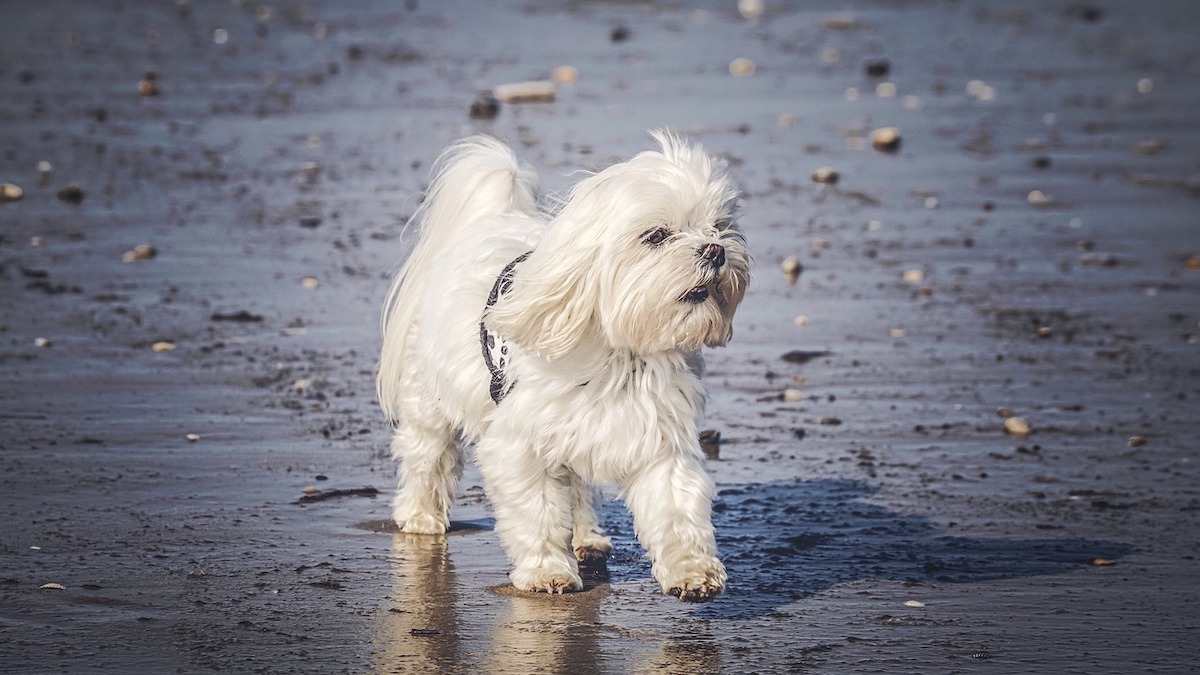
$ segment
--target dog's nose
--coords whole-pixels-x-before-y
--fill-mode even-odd
[[[720,244],[708,244],[700,248],[699,254],[702,258],[708,261],[713,267],[718,268],[725,264],[725,250]]]

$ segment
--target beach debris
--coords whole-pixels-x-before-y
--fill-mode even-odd
[[[785,362],[797,364],[804,364],[816,359],[830,356],[833,352],[825,351],[792,350],[782,355],[781,358]]]
[[[378,489],[369,486],[360,488],[342,489],[335,489],[324,491],[310,486],[303,489],[304,495],[294,502],[300,504],[309,503],[331,499],[354,496],[375,497],[379,494]]]
[[[1004,432],[1009,435],[1021,437],[1028,436],[1031,431],[1031,427],[1027,421],[1020,417],[1013,416],[1005,419],[1003,426]]]
[[[310,387],[312,383],[311,379],[305,378],[301,378],[294,381],[293,388],[297,391],[302,392],[306,390]]]
[[[781,397],[784,402],[798,402],[803,400],[807,397],[801,390],[793,388],[787,388],[782,393]]]
[[[469,116],[473,119],[493,119],[499,114],[500,106],[499,102],[494,96],[489,93],[481,93],[471,104],[469,110]]]
[[[1091,565],[1098,567],[1106,567],[1116,565],[1115,561],[1101,557],[1098,557],[1091,560]]]
[[[557,84],[564,85],[575,84],[578,80],[579,76],[579,72],[576,67],[568,65],[562,65],[551,70],[551,81]]]
[[[497,100],[504,103],[553,102],[556,95],[554,83],[550,81],[528,81],[524,82],[509,83],[497,85],[493,88],[492,95]]]
[[[36,337],[34,340],[35,347],[42,348],[49,348],[52,346],[52,342],[50,339],[43,337]]]
[[[122,260],[127,263],[150,260],[157,256],[157,251],[154,246],[147,244],[141,244],[131,250],[124,252],[122,256]]]
[[[1047,338],[1053,336],[1053,329],[1048,326],[1039,326],[1035,332],[1036,337],[1041,338]]]
[[[151,349],[155,352],[169,352],[174,350],[176,346],[173,342],[167,341],[158,341],[151,344]]]
[[[629,39],[631,35],[630,29],[624,23],[613,26],[610,32],[610,41],[614,43],[623,42]]]
[[[818,419],[818,424],[828,426],[837,426],[843,423],[841,419],[834,417],[822,417]]]
[[[187,433],[185,436],[185,440],[190,443],[194,443],[199,441],[201,437],[197,434],[193,433]]]
[[[0,184],[0,202],[10,202],[20,200],[24,194],[22,188],[17,185],[10,183]]]
[[[708,460],[718,460],[719,456],[721,439],[721,431],[713,429],[702,430],[699,434],[699,440],[700,446]]]
[[[308,290],[314,290],[318,288],[320,284],[318,279],[311,277],[304,277],[301,281],[302,287]]]
[[[261,315],[253,314],[248,311],[243,309],[235,312],[223,313],[218,312],[211,315],[210,320],[216,322],[224,321],[227,322],[238,322],[242,323],[255,322],[260,322],[264,319]]]
[[[819,168],[811,174],[811,179],[815,182],[823,184],[828,184],[832,185],[837,183],[840,177],[839,173],[831,167],[825,166]]]
[[[66,590],[65,586],[59,583],[55,583],[46,583],[39,586],[39,589],[44,590]]]
[[[876,151],[891,153],[898,151],[901,143],[901,137],[897,127],[884,127],[875,130],[870,134],[870,138],[872,146]]]
[[[868,60],[864,65],[864,73],[869,77],[876,77],[874,78],[884,77],[889,74],[891,66],[889,60],[884,58]]]
[[[909,269],[903,273],[902,278],[904,282],[913,285],[919,284],[923,282],[926,277],[922,269]]]
[[[789,256],[782,261],[781,266],[781,270],[790,283],[795,283],[802,271],[803,267],[799,260],[794,256]]]
[[[311,216],[299,217],[298,223],[301,227],[309,229],[315,229],[321,225],[322,221],[321,217]]]
[[[1128,438],[1128,445],[1131,447],[1140,447],[1145,445],[1149,442],[1147,438],[1139,435],[1135,435]]]
[[[749,76],[754,74],[756,70],[756,66],[755,62],[747,58],[739,57],[732,60],[728,67],[730,74],[736,76]]]
[[[996,95],[996,89],[981,80],[972,80],[968,82],[966,89],[969,95],[981,101],[991,101],[995,99]]]
[[[923,608],[926,606],[924,602],[913,600],[909,600],[904,603],[904,606],[912,608]]]
[[[64,186],[58,190],[57,195],[58,199],[65,202],[75,204],[80,204],[83,200],[84,196],[84,192],[80,186],[72,183]]]

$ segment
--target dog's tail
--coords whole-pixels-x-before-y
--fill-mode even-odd
[[[381,406],[391,422],[399,421],[400,383],[407,345],[412,331],[417,303],[429,278],[429,269],[438,253],[452,249],[456,243],[484,236],[478,227],[483,220],[508,212],[536,213],[537,207],[538,176],[530,167],[519,162],[507,145],[492,137],[476,135],[461,140],[449,147],[433,165],[431,183],[421,204],[411,218],[410,225],[419,228],[419,238],[407,261],[394,279],[386,295],[381,320],[383,342],[377,379],[377,392]]]

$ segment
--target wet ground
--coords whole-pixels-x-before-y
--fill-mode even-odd
[[[21,199],[0,203],[0,513],[0,672],[913,672],[1193,672],[1200,657],[1200,461],[1200,42],[1200,12],[1193,3],[1047,2],[768,2],[761,16],[741,17],[734,3],[482,3],[6,2],[0,28],[0,181],[21,187]],[[547,189],[648,146],[645,129],[668,124],[728,158],[747,194],[743,221],[757,273],[730,347],[709,353],[710,410],[704,426],[722,431],[714,515],[731,580],[726,598],[693,607],[659,595],[620,504],[602,512],[617,547],[607,575],[593,574],[584,593],[550,598],[513,592],[476,473],[468,470],[448,537],[404,537],[385,527],[393,472],[373,388],[378,309],[389,276],[412,243],[401,234],[440,147],[471,130],[505,137],[542,173]],[[492,121],[467,116],[477,92],[500,83],[542,78],[562,64],[578,70],[553,103],[503,105]],[[896,126],[898,152],[872,150],[871,131]],[[1006,435],[1000,410],[1029,422],[1029,436]],[[779,268],[792,255],[803,268],[792,284]],[[835,185],[810,180],[823,165],[840,173]]]

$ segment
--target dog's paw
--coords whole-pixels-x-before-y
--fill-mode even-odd
[[[582,541],[575,542],[574,553],[578,562],[583,563],[597,563],[605,561],[612,552],[612,546],[610,540],[606,537],[597,537]]]
[[[397,525],[402,532],[413,534],[427,534],[434,535],[447,533],[449,523],[446,517],[424,513],[420,514],[405,515],[397,514],[394,518]]]
[[[727,577],[724,566],[715,557],[705,561],[697,561],[675,571],[675,575],[672,581],[663,585],[667,594],[678,597],[682,601],[695,603],[711,601],[723,594]]]
[[[531,592],[541,592],[549,594],[560,594],[582,590],[583,586],[582,581],[579,575],[569,570],[541,568],[534,568],[526,570],[514,570],[511,575],[513,586],[520,590]]]

